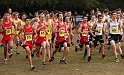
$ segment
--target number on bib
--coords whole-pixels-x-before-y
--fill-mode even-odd
[[[64,36],[65,35],[65,31],[63,30],[61,30],[59,34],[60,36]]]
[[[86,35],[87,31],[88,30],[84,30],[82,31],[86,33],[81,34],[83,35],[81,36],[87,36],[87,33]]]
[[[102,33],[102,28],[98,28],[98,30],[100,33],[101,35]]]
[[[26,35],[26,41],[32,41],[32,35]]]
[[[40,31],[40,35],[41,37],[45,37],[45,31]]]
[[[112,28],[112,33],[116,34],[117,32],[117,28]]]
[[[6,31],[6,35],[10,35],[11,33],[11,29],[7,29]]]

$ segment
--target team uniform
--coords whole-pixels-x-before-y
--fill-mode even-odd
[[[56,34],[55,40],[56,38],[55,47],[56,48],[63,47],[64,42],[66,42],[65,32],[66,30],[66,23],[64,23],[64,21],[62,26],[58,21],[58,24],[57,31],[60,30],[61,30],[61,32],[57,32]]]
[[[82,33],[84,34],[80,34],[79,37],[79,45],[81,49],[85,43],[85,45],[89,45],[89,43],[88,34]],[[81,26],[82,24],[82,30],[80,31],[84,32],[88,32],[89,30],[88,22],[87,24],[86,27],[82,21]]]
[[[118,22],[114,23],[116,24],[112,23],[112,21],[110,21],[110,28],[109,41],[114,40],[116,44],[117,43],[119,42],[119,33],[118,35],[119,29],[118,31],[119,27],[119,23]]]
[[[99,32],[95,32],[96,38],[95,36],[94,46],[97,46],[97,42],[99,41],[101,43],[99,44],[104,43],[103,34],[103,23],[99,24],[101,23],[97,23],[96,30],[100,31]]]
[[[12,23],[9,18],[9,22],[10,23],[6,24],[3,19],[2,20],[3,27],[7,29],[6,31],[2,33],[3,37],[1,43],[5,44],[11,41],[13,41],[12,34]]]
[[[25,48],[26,46],[30,46],[29,47],[32,52],[33,42],[33,33],[32,26],[31,24],[29,28],[28,29],[25,25],[23,29],[24,34],[24,38],[22,43],[22,47]]]
[[[46,41],[46,28],[47,28],[44,22],[42,25],[40,22],[38,22],[39,24],[38,28],[42,26],[44,26],[42,30],[38,31],[37,33],[36,44],[35,42],[36,46],[41,46],[41,43],[45,41]]]

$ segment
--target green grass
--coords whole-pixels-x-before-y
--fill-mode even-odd
[[[15,51],[15,47],[13,50],[13,54],[12,58],[8,58],[8,63],[6,66],[3,62],[3,48],[0,48],[1,52],[0,53],[0,75],[124,75],[124,60],[121,59],[120,55],[118,55],[120,61],[121,62],[117,63],[115,61],[114,55],[112,50],[107,50],[107,45],[105,45],[105,52],[106,56],[103,60],[101,57],[101,55],[102,54],[98,53],[99,47],[95,48],[93,51],[92,59],[88,64],[87,60],[82,60],[83,55],[83,51],[74,52],[74,46],[71,46],[70,51],[66,60],[67,60],[68,64],[60,64],[59,62],[62,56],[62,52],[60,52],[56,53],[54,62],[48,62],[48,59],[46,62],[47,65],[42,65],[42,58],[37,58],[36,55],[33,59],[33,66],[34,64],[36,68],[32,71],[30,71],[30,67],[27,59],[25,59],[25,54],[26,56],[25,50],[20,47],[20,53],[22,54],[17,55]],[[78,37],[74,37],[74,42],[76,42],[76,38]],[[123,47],[124,45],[122,45],[122,51],[124,47]]]

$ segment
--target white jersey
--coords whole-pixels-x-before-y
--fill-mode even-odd
[[[90,19],[89,24],[90,24],[90,28],[92,28],[93,24],[94,26],[95,20],[93,23]]]
[[[103,33],[103,23],[97,23],[96,30],[100,31],[99,32],[95,32],[95,35],[102,35]]]
[[[117,22],[114,24],[111,20],[110,25],[110,34],[118,34],[119,33],[119,29],[118,31],[119,27],[119,22]]]

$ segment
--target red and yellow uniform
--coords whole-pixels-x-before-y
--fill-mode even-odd
[[[55,39],[56,37],[56,48],[60,48],[58,47],[65,42],[66,42],[66,36],[65,38],[66,28],[66,23],[63,22],[63,25],[62,25],[58,22],[57,32],[58,31],[60,30],[60,32],[58,32],[54,35],[56,35]]]
[[[47,28],[45,23],[42,23],[42,24],[39,22],[38,21],[39,25],[38,28],[43,26],[43,29],[38,31],[37,33],[36,46],[40,46],[42,42],[46,41],[46,28]]]
[[[80,46],[83,46],[83,44],[88,44],[89,39],[88,38],[89,27],[88,22],[85,26],[84,23],[82,21],[81,26],[82,24],[82,28],[81,32],[86,32],[82,34],[81,33],[79,39],[80,37],[79,41],[80,39]]]
[[[24,38],[22,44],[22,45],[25,49],[26,46],[29,46],[30,50],[32,50],[33,44],[33,34],[32,25],[29,26],[31,27],[26,27],[26,24],[23,29],[24,34]]]
[[[4,19],[2,19],[2,24],[4,29],[5,27],[6,31],[2,33],[3,37],[1,43],[3,43],[4,44],[9,42],[13,40],[12,37],[12,23],[10,19],[9,20],[8,24],[5,23]]]

